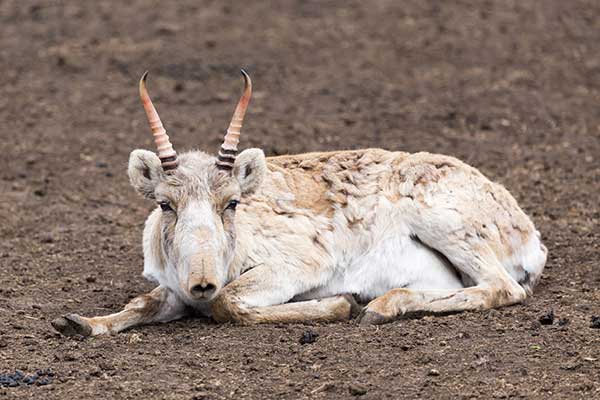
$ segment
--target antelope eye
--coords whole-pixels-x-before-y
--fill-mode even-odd
[[[159,204],[162,210],[165,211],[173,211],[173,210],[169,202],[167,201],[160,201]]]
[[[227,205],[226,210],[235,210],[240,201],[236,200],[230,200]]]

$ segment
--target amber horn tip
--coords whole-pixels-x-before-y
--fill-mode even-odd
[[[248,87],[250,84],[251,86],[251,80],[249,75],[244,69],[240,69],[240,71],[244,79],[245,87]]]
[[[139,85],[140,95],[143,95],[146,90],[146,82],[148,74],[148,71],[145,71],[140,80]]]

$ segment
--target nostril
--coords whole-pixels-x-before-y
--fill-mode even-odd
[[[193,286],[192,285],[191,292],[194,294],[202,294],[209,293],[215,290],[216,288],[215,284],[209,283],[204,283],[200,284],[197,284]]]
[[[209,293],[215,290],[216,288],[215,284],[209,283],[205,285],[204,289],[203,289],[205,293]]]

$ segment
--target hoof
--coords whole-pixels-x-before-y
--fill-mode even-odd
[[[92,328],[89,323],[84,320],[83,318],[76,314],[68,314],[64,316],[57,318],[50,323],[57,331],[66,336],[74,336],[78,335],[87,336],[92,336]]]
[[[388,319],[382,315],[374,311],[370,311],[365,308],[361,313],[358,318],[358,324],[365,326],[368,325],[380,325],[388,322]]]

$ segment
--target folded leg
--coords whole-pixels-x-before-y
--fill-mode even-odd
[[[213,317],[218,322],[232,321],[242,323],[281,323],[348,320],[353,314],[358,312],[358,306],[351,295],[343,295],[314,300],[302,301],[287,303],[294,297],[318,285],[318,278],[313,274],[294,274],[286,273],[281,269],[273,270],[266,265],[262,265],[247,272],[224,288],[215,300],[212,307]]]
[[[454,290],[416,290],[400,288],[391,290],[385,294],[371,301],[359,316],[360,324],[379,324],[389,322],[402,315],[419,312],[432,313],[445,313],[472,310],[481,310],[514,304],[523,300],[526,296],[524,289],[515,283],[507,285],[501,284],[490,286],[480,286]]]

